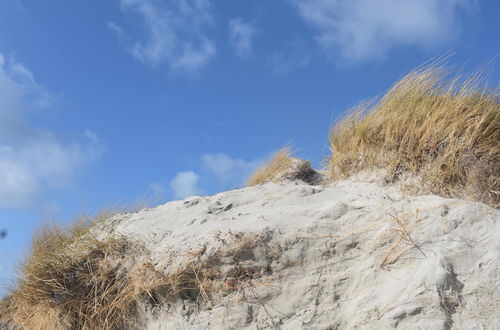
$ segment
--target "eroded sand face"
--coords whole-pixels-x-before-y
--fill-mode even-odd
[[[216,266],[220,268],[221,282],[238,274],[238,282],[233,291],[215,292],[208,300],[201,297],[154,305],[145,303],[141,322],[146,329],[384,329],[394,327],[402,329],[496,329],[500,323],[499,298],[500,212],[482,204],[432,196],[405,196],[393,187],[381,187],[375,184],[347,180],[328,186],[313,186],[302,184],[266,184],[222,193],[209,197],[194,197],[131,214],[119,215],[102,224],[100,234],[120,233],[144,243],[150,259],[156,270],[167,273],[195,256],[201,260],[219,255]],[[234,255],[222,255],[225,249],[247,238],[256,239]]]

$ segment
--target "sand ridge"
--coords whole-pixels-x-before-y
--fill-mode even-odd
[[[99,235],[122,234],[145,245],[148,259],[157,271],[167,273],[182,266],[191,255],[202,260],[217,257],[216,265],[221,282],[234,288],[194,299],[182,299],[172,303],[144,304],[140,322],[141,327],[148,329],[381,329],[393,327],[403,329],[494,329],[500,322],[498,315],[499,299],[500,212],[483,204],[443,198],[434,195],[406,196],[393,186],[382,187],[373,182],[343,180],[331,185],[311,185],[296,183],[269,183],[226,192],[211,196],[197,196],[132,213],[118,215],[99,225]],[[238,252],[224,253],[240,243]]]

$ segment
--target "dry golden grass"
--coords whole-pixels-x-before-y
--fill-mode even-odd
[[[379,168],[387,170],[387,182],[396,181],[403,173],[419,177],[418,190],[434,193],[447,197],[468,198],[485,202],[495,207],[499,207],[500,197],[500,117],[499,92],[498,88],[491,90],[484,88],[482,71],[467,77],[453,75],[439,62],[413,71],[398,82],[377,102],[367,102],[351,110],[349,114],[333,126],[330,136],[331,156],[328,160],[329,175],[331,180],[347,177],[361,170]]]
[[[6,327],[24,329],[129,329],[138,328],[137,320],[142,306],[148,303],[154,305],[165,303],[173,303],[177,300],[189,300],[210,305],[213,294],[239,290],[247,280],[253,279],[253,271],[239,266],[239,255],[250,249],[255,248],[262,240],[258,237],[234,236],[223,251],[217,251],[209,256],[204,256],[205,250],[200,248],[188,255],[182,265],[165,273],[157,270],[146,257],[147,253],[139,242],[134,242],[124,237],[110,237],[103,239],[93,234],[92,226],[97,221],[102,221],[105,214],[95,220],[79,221],[68,230],[58,225],[44,226],[34,235],[30,253],[20,268],[20,276],[16,287],[9,296],[0,301],[0,328]],[[221,268],[222,264],[235,268],[230,274],[223,274]]]
[[[190,300],[210,305],[215,295],[224,295],[230,292],[248,288],[249,282],[261,276],[256,269],[240,265],[240,261],[251,251],[260,245],[267,246],[263,242],[263,238],[259,236],[248,236],[230,233],[232,237],[225,249],[204,257],[205,249],[199,247],[187,255],[188,257],[182,265],[164,274],[155,271],[157,275],[157,285],[152,291],[153,300],[158,302],[165,301],[172,303],[177,299]],[[226,272],[221,271],[225,266]]]
[[[123,238],[96,239],[88,230],[85,234],[83,225],[67,230],[55,225],[42,228],[35,234],[29,256],[21,267],[21,276],[16,289],[11,293],[10,319],[22,329],[106,329],[132,327],[132,317],[135,312],[137,300],[148,291],[137,279],[139,268],[134,265],[138,247]],[[124,271],[125,266],[131,267]]]
[[[292,158],[291,156],[292,152],[290,147],[284,147],[274,154],[272,158],[262,167],[260,168],[254,173],[250,177],[247,182],[247,186],[253,186],[264,183],[269,182],[276,182],[280,180],[279,175],[285,171],[291,166],[292,162]]]
[[[388,231],[396,233],[396,236],[384,255],[383,259],[380,265],[382,269],[391,264],[395,263],[398,259],[410,251],[416,249],[420,252],[422,256],[426,258],[428,256],[423,251],[421,247],[424,244],[418,244],[412,237],[411,231],[415,229],[416,222],[411,226],[409,219],[410,214],[406,213],[399,214],[395,212],[391,217],[396,226]],[[418,208],[415,213],[415,217],[418,218]]]
[[[25,259],[19,266],[16,287],[12,289],[9,296],[0,301],[0,329],[3,325],[23,329],[99,329],[132,328],[137,310],[137,305],[144,295],[148,295],[150,287],[154,287],[153,277],[147,274],[147,269],[141,261],[142,254],[141,245],[123,237],[115,237],[99,238],[93,229],[102,222],[121,212],[137,211],[143,204],[136,203],[132,206],[125,207],[117,206],[102,211],[93,217],[85,215],[79,216],[70,228],[55,224],[41,226],[33,236],[30,250]]]

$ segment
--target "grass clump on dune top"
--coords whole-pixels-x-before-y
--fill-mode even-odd
[[[330,138],[332,154],[328,161],[330,179],[344,178],[365,169],[382,168],[388,171],[386,179],[391,182],[399,179],[404,174],[416,175],[419,179],[419,189],[447,197],[468,197],[498,207],[500,190],[499,174],[500,170],[500,110],[498,89],[488,90],[482,87],[481,73],[477,73],[468,78],[457,75],[451,78],[449,71],[438,63],[413,71],[398,82],[375,104],[364,104],[355,108],[345,117],[332,127]]]
[[[276,182],[280,181],[280,174],[282,174],[291,166],[293,161],[291,156],[292,152],[290,147],[284,147],[274,154],[272,158],[262,167],[255,172],[247,181],[247,186],[254,186],[262,183],[269,182]]]

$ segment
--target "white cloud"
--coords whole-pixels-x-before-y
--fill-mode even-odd
[[[477,0],[319,0],[290,0],[297,6],[300,16],[318,30],[317,40],[322,49],[330,56],[334,56],[338,53],[347,61],[355,61],[366,60],[383,56],[393,47],[400,46],[414,46],[424,49],[428,49],[449,44],[460,35],[463,26],[462,22],[465,17],[475,11]]]
[[[296,41],[286,44],[285,47],[280,51],[276,52],[269,58],[269,62],[272,68],[274,74],[285,74],[293,72],[302,69],[308,65],[310,61],[310,53],[302,41]]]
[[[7,60],[0,53],[0,208],[22,208],[28,206],[44,192],[53,188],[61,188],[69,186],[80,169],[97,158],[101,152],[101,143],[95,134],[90,131],[85,131],[83,135],[84,143],[66,143],[59,139],[53,132],[32,126],[24,117],[30,108],[39,108],[48,106],[54,102],[55,98],[35,81],[33,74],[23,65],[12,60]]]
[[[204,66],[213,55],[215,55],[215,44],[212,40],[204,39],[199,41],[201,42],[196,49],[190,44],[185,45],[182,55],[180,56],[174,64],[174,68],[190,71],[196,70]]]
[[[237,158],[232,158],[225,154],[221,153],[216,153],[212,154],[204,154],[201,158],[201,164],[202,176],[194,171],[186,171],[178,172],[174,178],[169,183],[169,187],[175,198],[182,199],[191,196],[204,194],[205,190],[200,187],[200,181],[203,175],[203,184],[208,187],[208,191],[211,193],[222,190],[231,189],[242,186],[251,174],[253,172],[264,163],[265,158],[261,158],[249,161],[247,161]],[[151,184],[147,190],[155,196],[159,196],[158,201],[164,200],[166,191],[162,184],[157,182]]]
[[[235,186],[241,186],[246,181],[253,171],[255,171],[265,161],[262,159],[258,159],[247,161],[237,158],[232,158],[225,154],[221,153],[216,153],[214,154],[204,154],[202,157],[202,167],[207,171],[215,175],[220,182],[226,185],[232,185],[231,189]]]
[[[137,40],[132,40],[122,27],[113,22],[109,22],[109,27],[114,31],[119,40],[134,57],[142,62],[155,66],[165,64],[175,70],[195,71],[206,65],[211,58],[216,54],[216,43],[206,35],[205,30],[213,24],[210,0],[170,0],[161,2],[157,0],[120,0],[122,11],[135,13],[143,19],[144,38]]]
[[[161,201],[163,201],[165,199],[166,195],[166,190],[160,183],[154,182],[156,183],[151,183],[148,188],[148,191],[153,199],[154,202]]]
[[[190,196],[197,195],[201,194],[201,190],[198,186],[198,184],[200,177],[199,175],[192,171],[185,171],[183,172],[179,172],[170,182],[170,186],[176,198],[182,199]]]
[[[242,57],[247,57],[252,55],[252,43],[255,32],[254,27],[250,23],[246,22],[239,18],[235,18],[237,19],[232,19],[229,23],[230,43],[234,49],[235,55]]]

